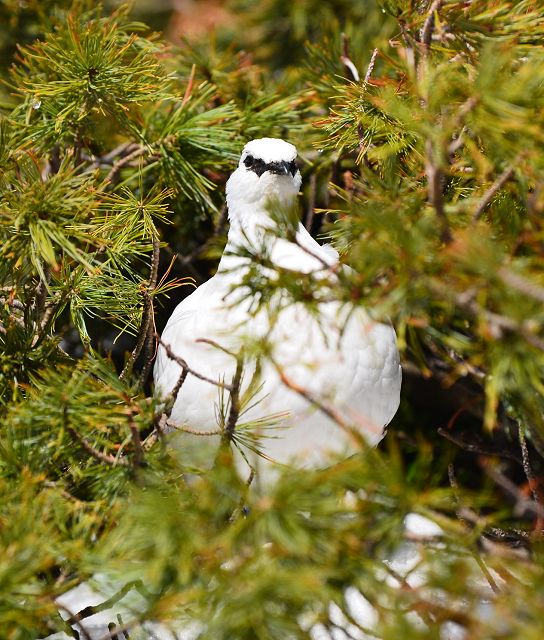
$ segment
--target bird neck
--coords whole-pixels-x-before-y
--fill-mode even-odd
[[[248,204],[238,201],[228,203],[230,224],[227,242],[217,271],[229,271],[247,264],[247,258],[239,254],[247,250],[253,254],[258,253],[264,249],[270,250],[275,238],[265,230],[272,228],[274,224],[268,213],[264,198],[262,202],[255,202]]]

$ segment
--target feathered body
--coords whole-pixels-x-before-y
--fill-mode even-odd
[[[294,202],[302,180],[295,164],[296,148],[285,141],[267,138],[249,142],[244,149],[238,167],[228,181],[226,190],[230,224],[227,245],[216,274],[177,306],[162,335],[162,340],[193,369],[210,378],[231,383],[236,367],[236,360],[216,346],[238,353],[244,343],[267,339],[273,362],[264,357],[258,368],[254,360],[245,363],[242,387],[242,397],[250,384],[258,390],[251,407],[240,416],[239,424],[274,416],[279,424],[272,430],[263,429],[259,447],[270,459],[283,463],[295,461],[302,465],[319,465],[331,452],[348,453],[353,450],[353,438],[303,396],[282,382],[279,371],[295,386],[335,409],[344,420],[358,429],[370,445],[376,444],[398,408],[401,382],[401,372],[395,334],[391,326],[372,321],[366,310],[332,301],[320,304],[317,315],[310,313],[302,303],[289,304],[278,310],[264,307],[256,314],[250,314],[251,301],[236,290],[250,259],[234,255],[241,247],[269,241],[268,249],[272,262],[280,267],[308,273],[324,268],[323,261],[332,266],[338,263],[338,255],[331,247],[321,247],[300,224],[296,244],[272,236],[264,231],[274,226],[267,209],[271,197],[286,204]],[[189,374],[177,396],[171,415],[172,422],[207,432],[218,428],[218,416],[228,395],[218,387]],[[159,347],[154,373],[157,394],[164,397],[175,387],[181,372],[180,366]]]

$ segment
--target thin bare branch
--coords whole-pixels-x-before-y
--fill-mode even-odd
[[[128,374],[132,369],[142,350],[147,339],[150,320],[151,308],[151,302],[148,291],[144,290],[142,293],[144,302],[143,309],[142,318],[139,329],[137,342],[126,363],[119,377],[121,380],[125,379]]]
[[[189,366],[185,360],[174,353],[169,345],[164,342],[156,332],[155,336],[159,343],[165,350],[168,357],[176,362],[182,369],[186,369],[190,374],[198,378],[215,386],[231,391],[232,387],[231,385],[208,377],[196,371]]]
[[[515,500],[515,510],[521,513],[527,511],[537,516],[541,519],[544,518],[544,507],[538,503],[536,503],[531,499],[527,499],[518,486],[502,473],[483,460],[481,465],[487,475],[510,496]]]
[[[309,187],[308,200],[304,222],[305,227],[310,233],[315,215],[316,194],[317,180],[317,175],[313,172],[310,177],[309,183]]]
[[[225,433],[228,440],[232,439],[233,434],[239,417],[240,409],[240,389],[243,367],[243,358],[241,354],[237,359],[237,363],[235,373],[231,383],[230,398],[230,409],[225,429]]]
[[[143,386],[147,380],[154,357],[155,350],[154,331],[154,314],[153,295],[157,285],[160,256],[160,241],[157,235],[153,239],[153,249],[150,273],[150,278],[147,290],[148,302],[149,306],[147,330],[146,337],[143,348],[143,365],[140,377],[140,384]]]
[[[131,370],[140,355],[144,350],[144,363],[140,378],[141,385],[144,384],[150,369],[152,361],[152,349],[154,333],[153,328],[154,323],[153,308],[153,293],[157,285],[158,271],[158,267],[160,255],[160,242],[156,235],[153,239],[153,250],[150,269],[150,277],[149,282],[146,287],[142,290],[143,304],[143,309],[142,318],[139,329],[137,342],[126,363],[119,377],[123,381]]]
[[[435,26],[435,14],[439,11],[443,4],[443,0],[434,0],[432,3],[423,26],[420,33],[420,39],[427,52],[429,50]]]
[[[129,464],[127,459],[114,456],[97,450],[80,434],[73,428],[68,425],[66,428],[68,432],[83,448],[88,453],[97,460],[110,466],[128,466]]]
[[[106,181],[111,183],[116,177],[118,173],[123,167],[146,153],[150,151],[149,147],[144,145],[138,145],[135,149],[126,155],[116,160],[113,164],[111,169],[106,177]]]
[[[544,303],[544,287],[528,280],[524,277],[511,271],[505,267],[501,267],[498,271],[498,276],[502,279],[504,283],[527,296]]]
[[[426,150],[425,164],[428,186],[428,198],[435,210],[441,229],[440,235],[443,243],[448,244],[452,241],[452,237],[444,207],[443,194],[443,183],[444,177],[442,169],[435,161],[432,141],[428,139],[425,146]]]
[[[223,434],[223,430],[219,429],[213,430],[200,430],[192,429],[184,425],[179,425],[175,423],[168,419],[166,422],[167,426],[175,430],[179,431],[193,435],[200,436],[215,436]]]
[[[182,98],[181,109],[185,106],[190,99],[194,82],[195,75],[196,69],[196,64],[193,64],[191,70],[188,82],[183,99]]]
[[[476,301],[473,296],[468,296],[461,294],[455,295],[455,302],[459,307],[471,312],[474,316],[483,318],[487,323],[492,333],[499,339],[504,332],[516,333],[526,340],[527,342],[540,351],[544,351],[544,340],[534,333],[534,329],[533,324],[529,321],[525,321],[519,322],[509,317],[492,312],[480,306]],[[441,290],[439,295],[443,295],[443,290]]]
[[[376,60],[379,53],[379,50],[376,48],[374,48],[369,64],[367,68],[363,82],[364,85],[367,85],[372,75]]]
[[[317,398],[308,390],[289,379],[279,365],[272,359],[270,359],[278,374],[282,383],[287,387],[302,397],[306,399],[309,403],[317,408],[334,422],[344,431],[348,434],[361,446],[365,446],[365,440],[359,431],[346,421],[342,415],[335,409],[328,404]],[[365,422],[364,427],[368,429],[372,427],[373,432],[377,430],[376,426]]]
[[[69,618],[66,622],[71,625],[73,624],[77,624],[83,620],[103,611],[105,611],[115,605],[126,596],[128,592],[137,587],[142,587],[143,585],[142,580],[133,580],[129,582],[112,596],[103,602],[86,607]]]
[[[135,413],[132,411],[130,411],[129,416],[129,427],[131,434],[134,447],[134,464],[137,468],[144,464],[144,451],[141,440],[140,433],[139,429],[134,420]]]
[[[496,456],[512,460],[521,464],[521,460],[519,456],[508,449],[501,450],[497,447],[483,446],[480,443],[470,442],[454,434],[443,428],[438,428],[437,430],[438,434],[459,447],[465,451],[481,455]]]
[[[239,355],[229,350],[215,341],[210,339],[204,338],[200,338],[194,341],[197,343],[201,343],[210,345],[237,360]]]
[[[494,182],[481,199],[473,215],[472,221],[474,222],[478,221],[489,204],[497,193],[510,179],[513,175],[514,171],[514,166],[508,166]]]
[[[520,422],[518,425],[518,434],[522,458],[522,462],[524,471],[534,502],[538,505],[542,507],[542,502],[538,490],[538,480],[536,479],[532,470],[524,429]],[[536,528],[540,530],[544,528],[544,520],[539,516]]]
[[[69,615],[69,618],[65,620],[62,616],[60,616],[64,627],[67,633],[70,633],[75,640],[80,640],[81,636],[85,640],[92,640],[91,636],[85,627],[81,622],[77,621],[71,624],[77,624],[81,632],[81,635],[78,630],[73,628],[69,622],[70,619],[74,618],[77,614],[74,614],[73,611],[63,604],[59,602],[55,601],[55,605],[59,611],[63,611]]]

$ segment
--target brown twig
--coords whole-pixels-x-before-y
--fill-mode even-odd
[[[505,267],[501,267],[498,271],[499,278],[506,284],[527,296],[532,298],[540,302],[544,303],[544,287],[528,280],[524,277],[511,271]]]
[[[497,193],[513,175],[514,171],[514,166],[508,166],[494,182],[481,199],[473,215],[472,219],[473,223],[478,221],[491,201]]]
[[[99,461],[109,465],[110,466],[128,466],[129,462],[124,458],[116,457],[112,455],[101,452],[96,449],[80,434],[73,428],[68,425],[66,428],[68,432],[83,448],[88,453],[94,458]]]
[[[379,50],[376,48],[374,48],[369,64],[367,68],[363,82],[364,85],[367,85],[370,80],[371,76],[373,72],[376,60],[379,53]]]
[[[479,444],[473,442],[469,442],[457,436],[442,428],[438,428],[437,433],[454,444],[455,444],[463,450],[471,453],[489,456],[496,456],[512,460],[519,463],[521,462],[520,457],[516,454],[508,450],[501,450],[497,448],[489,447],[484,447]]]
[[[135,580],[128,583],[112,596],[103,602],[97,605],[91,605],[86,607],[66,620],[69,625],[78,624],[84,619],[106,610],[117,604],[121,600],[125,597],[126,594],[134,588],[142,587],[143,585],[141,580]]]
[[[128,164],[132,161],[150,151],[149,147],[145,145],[138,145],[133,151],[122,157],[116,160],[113,164],[111,169],[106,177],[106,182],[112,183],[115,178],[117,174],[124,166]]]
[[[135,412],[131,410],[129,413],[129,427],[131,434],[134,447],[134,463],[135,467],[140,467],[144,465],[144,451],[141,440],[140,433],[139,429],[134,420]]]
[[[182,369],[186,369],[189,373],[197,378],[220,388],[230,391],[232,390],[232,385],[208,377],[196,371],[189,366],[185,360],[174,353],[169,345],[164,342],[159,335],[155,332],[155,336],[159,343],[165,350],[168,357],[176,362]]]
[[[525,321],[519,322],[506,316],[492,312],[480,306],[473,298],[462,294],[455,295],[455,304],[471,313],[477,317],[482,317],[488,324],[492,333],[499,339],[504,332],[516,333],[525,339],[527,342],[540,351],[544,351],[544,340],[534,333],[534,329],[533,324],[529,321]],[[439,293],[443,294],[442,289]]]
[[[538,492],[538,482],[534,475],[531,467],[529,453],[526,440],[523,426],[518,422],[518,434],[522,458],[522,464],[531,494],[535,503],[542,507],[542,504],[540,496]],[[538,530],[544,529],[544,518],[539,517],[534,527]]]
[[[443,3],[443,0],[434,0],[430,8],[423,26],[420,33],[420,39],[425,48],[426,53],[429,50],[435,26],[435,15],[440,9]]]
[[[225,429],[225,433],[227,440],[231,441],[240,413],[240,390],[243,368],[243,356],[240,354],[237,358],[236,370],[231,384],[230,397],[230,409]]]
[[[67,632],[71,633],[72,637],[76,640],[80,640],[81,636],[86,640],[92,640],[91,636],[83,624],[78,621],[70,623],[69,624],[69,620],[74,618],[78,614],[74,614],[72,610],[60,603],[55,601],[55,605],[59,611],[63,611],[69,615],[69,618],[65,620],[60,616],[64,627]],[[81,635],[77,629],[72,628],[71,624],[78,624],[80,631],[81,631]]]
[[[200,430],[192,429],[184,425],[179,425],[167,419],[166,424],[173,429],[186,433],[193,435],[200,436],[214,436],[221,435],[224,433],[222,429],[206,430]]]
[[[160,241],[157,235],[153,239],[153,249],[150,273],[150,278],[147,290],[148,303],[149,307],[148,314],[147,333],[143,348],[143,358],[144,362],[140,376],[140,383],[142,386],[146,383],[153,360],[154,356],[154,314],[153,295],[157,286],[159,262],[160,258]]]
[[[515,500],[515,510],[519,513],[527,511],[537,516],[539,519],[544,518],[544,507],[540,504],[526,498],[520,490],[518,486],[502,473],[483,460],[481,460],[480,465],[488,476],[509,495]]]
[[[309,188],[308,199],[304,224],[305,227],[310,233],[315,215],[317,176],[315,173],[312,173],[310,177],[309,184]]]
[[[144,302],[143,309],[142,318],[139,329],[137,342],[126,363],[119,377],[122,381],[132,369],[135,362],[138,358],[142,350],[147,339],[150,316],[150,309],[151,303],[148,291],[145,289],[142,293]]]
[[[158,274],[158,268],[160,253],[160,242],[158,237],[153,237],[153,250],[150,271],[150,280],[146,287],[142,290],[143,304],[143,309],[142,318],[139,329],[137,342],[126,363],[119,377],[123,381],[132,369],[136,361],[144,349],[145,360],[140,379],[140,381],[143,386],[148,375],[152,360],[152,356],[150,352],[154,334],[153,329],[153,293],[156,287]]]
[[[365,442],[363,437],[358,430],[349,424],[337,410],[317,398],[308,390],[289,379],[278,364],[272,359],[270,359],[278,374],[282,383],[287,387],[305,399],[333,421],[344,431],[354,439],[359,445],[364,446]],[[373,431],[377,429],[374,425],[365,424],[364,427],[373,427]]]
[[[188,82],[181,105],[181,108],[183,108],[189,100],[191,96],[195,75],[196,69],[196,64],[193,64],[191,70]]]
[[[452,242],[452,237],[444,207],[443,194],[443,183],[444,175],[440,166],[435,162],[432,141],[428,139],[425,146],[426,151],[425,160],[425,169],[427,177],[428,189],[428,200],[434,208],[441,227],[441,239],[444,244],[448,244]]]

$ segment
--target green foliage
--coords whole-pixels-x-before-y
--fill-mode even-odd
[[[176,628],[196,623],[203,639],[307,638],[318,632],[397,638],[443,637],[446,622],[461,625],[469,638],[541,638],[540,602],[544,580],[541,543],[544,455],[544,275],[542,266],[544,55],[544,9],[535,1],[416,2],[401,0],[361,3],[270,0],[226,3],[233,14],[213,38],[204,35],[175,46],[130,18],[126,7],[110,12],[86,2],[4,2],[0,11],[11,27],[1,34],[0,168],[0,637],[19,640],[70,630],[58,614],[54,598],[100,573],[120,587],[141,581],[143,603],[124,621],[134,626],[152,619]],[[383,447],[315,471],[280,470],[274,485],[248,487],[235,470],[232,443],[258,450],[257,427],[274,429],[277,415],[257,423],[245,423],[243,409],[260,395],[258,387],[242,398],[233,441],[225,437],[234,395],[225,386],[218,418],[219,449],[206,435],[176,448],[156,434],[162,415],[147,386],[156,323],[159,330],[192,275],[199,283],[209,275],[224,232],[223,186],[245,140],[266,135],[284,137],[298,145],[302,166],[304,219],[309,229],[334,245],[350,269],[305,274],[273,267],[265,244],[239,250],[251,262],[239,297],[277,314],[281,305],[304,303],[311,312],[325,299],[360,304],[394,323],[402,352],[405,376],[402,406]],[[428,517],[444,529],[441,539],[408,540],[403,518],[410,512]],[[376,623],[370,631],[350,618],[349,594],[356,589],[375,607]],[[292,241],[298,213],[271,206],[279,235]],[[420,559],[405,580],[396,574],[390,559],[414,547]],[[267,341],[246,346],[246,355],[269,357]],[[492,600],[490,615],[482,614],[482,600]]]
[[[134,121],[139,118],[135,107],[142,103],[155,101],[166,96],[167,87],[158,57],[158,49],[152,39],[138,37],[137,33],[145,29],[144,25],[126,22],[116,15],[104,19],[87,14],[79,16],[68,14],[66,27],[55,30],[45,41],[20,49],[20,64],[15,67],[12,75],[14,87],[26,97],[21,106],[29,127],[28,142],[42,149],[55,142],[73,141],[91,128],[96,120],[113,117],[118,125],[136,132]]]

